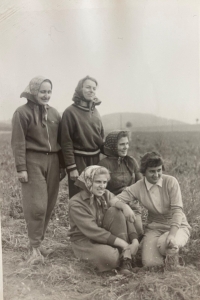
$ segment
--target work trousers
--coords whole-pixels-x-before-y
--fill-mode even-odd
[[[97,165],[99,161],[99,154],[98,154],[94,156],[79,156],[75,155],[75,161],[79,175],[80,175],[83,170],[87,167],[93,165]],[[70,179],[70,175],[68,175],[68,184],[69,194],[69,198],[73,197],[74,195],[80,192],[80,191],[79,187],[78,187],[73,184],[76,182]]]
[[[28,178],[28,183],[22,183],[22,199],[24,215],[26,221],[30,246],[35,247],[39,247],[41,243],[44,238],[45,232],[57,199],[59,186],[59,162],[57,153],[43,153],[37,152],[27,151],[26,158]]]
[[[121,250],[113,246],[98,243],[85,237],[86,238],[72,242],[72,248],[76,257],[85,260],[91,264],[95,267],[101,272],[111,270],[119,267],[120,261]],[[115,207],[110,207],[107,211],[104,217],[103,222],[103,228],[110,232],[117,237],[122,239],[131,244],[133,237],[133,233],[135,233],[135,228],[133,223],[127,222],[123,213]],[[131,254],[129,250],[123,252],[123,258],[127,258],[131,259]]]
[[[151,224],[147,225],[147,227],[145,230],[145,234],[142,243],[142,261],[143,265],[148,267],[162,265],[164,264],[164,258],[166,255],[166,239],[169,233],[170,227],[170,226],[153,222]],[[180,248],[184,247],[186,244],[188,240],[190,235],[190,231],[188,227],[184,226],[186,227],[180,227],[177,232],[175,239],[176,241],[176,245]]]

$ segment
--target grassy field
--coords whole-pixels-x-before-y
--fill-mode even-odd
[[[28,245],[26,230],[21,203],[21,194],[20,185],[16,178],[16,172],[10,146],[10,133],[0,134],[1,141],[0,146],[0,188],[2,201],[1,206],[4,285],[4,300],[17,300],[21,299],[32,300],[82,299],[111,300],[127,300],[131,299],[138,300],[166,300],[171,299],[176,300],[195,300],[200,299],[200,145],[199,140],[200,134],[196,132],[184,133],[180,132],[162,133],[134,133],[132,137],[130,152],[139,162],[140,156],[147,151],[156,150],[162,154],[165,160],[165,172],[174,176],[178,179],[182,192],[185,212],[192,229],[192,233],[190,241],[180,254],[184,265],[174,272],[164,271],[140,270],[130,278],[126,278],[114,272],[99,274],[90,266],[74,257],[67,235],[68,225],[68,202],[67,179],[63,180],[60,187],[58,202],[48,228],[46,237],[44,241],[45,246],[55,249],[54,253],[47,257],[43,265],[30,266],[26,264]]]

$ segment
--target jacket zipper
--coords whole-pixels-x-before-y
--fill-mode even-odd
[[[49,132],[47,123],[46,124],[47,134],[48,138],[48,142],[50,150],[51,153],[51,146],[49,138]],[[48,116],[48,112],[46,109],[46,122],[47,122]]]

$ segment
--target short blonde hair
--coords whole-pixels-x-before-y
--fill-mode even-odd
[[[106,168],[101,166],[97,169],[96,170],[94,176],[98,175],[102,175],[102,174],[107,176],[107,180],[109,181],[111,177],[110,176],[110,171]]]

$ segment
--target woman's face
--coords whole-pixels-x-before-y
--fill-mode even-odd
[[[35,97],[38,103],[38,104],[43,105],[49,104],[48,103],[51,97],[52,91],[51,84],[48,82],[43,82],[40,87],[39,92],[38,90],[38,95],[36,96]]]
[[[125,157],[127,154],[129,147],[129,142],[128,137],[123,137],[119,139],[118,142],[117,146],[118,156],[123,157]]]
[[[88,80],[85,80],[83,84],[82,91],[84,98],[89,101],[93,100],[93,97],[94,99],[96,93],[96,89],[97,87],[95,82],[91,80],[87,79]]]
[[[149,167],[147,168],[145,173],[144,175],[149,183],[154,184],[156,184],[162,176],[162,164],[161,166],[155,167]]]
[[[98,175],[95,175],[94,178],[92,188],[92,193],[96,196],[102,196],[104,194],[107,184],[108,181],[107,176],[106,174],[102,174]]]

